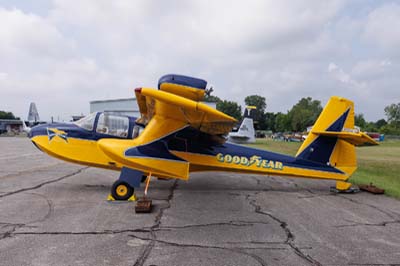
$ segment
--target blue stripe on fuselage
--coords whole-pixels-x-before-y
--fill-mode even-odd
[[[207,134],[191,127],[187,127],[179,131],[166,136],[161,139],[149,144],[137,147],[133,147],[125,152],[127,156],[136,154],[140,147],[140,154],[143,155],[154,158],[161,158],[172,159],[170,156],[171,152],[163,152],[159,149],[154,149],[157,145],[154,143],[163,143],[162,146],[167,145],[169,151],[173,151],[188,152],[202,155],[215,156],[220,153],[224,154],[229,154],[233,156],[245,157],[249,158],[253,156],[258,156],[264,160],[277,161],[282,162],[285,166],[292,167],[309,169],[339,173],[344,173],[341,171],[331,166],[324,164],[290,156],[240,145],[229,143],[224,143],[221,141],[221,137]]]
[[[94,130],[87,130],[80,127],[72,123],[51,123],[47,124],[43,124],[33,127],[29,134],[30,139],[31,137],[43,135],[47,136],[48,134],[47,128],[56,128],[66,132],[66,138],[72,138],[81,139],[91,141],[96,141],[103,138],[128,139],[125,137],[120,137],[112,135],[99,133]],[[129,138],[131,133],[129,133],[128,138]],[[132,130],[129,131],[132,132]]]

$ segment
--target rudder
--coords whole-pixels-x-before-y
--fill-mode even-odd
[[[331,97],[318,118],[308,136],[298,151],[296,155],[297,158],[303,159],[330,165],[339,169],[346,173],[348,177],[357,169],[357,163],[355,149],[354,145],[342,137],[347,133],[345,132],[353,132],[357,131],[354,127],[354,103],[347,99],[340,97],[335,96]]]

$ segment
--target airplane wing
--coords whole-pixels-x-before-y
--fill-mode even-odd
[[[151,172],[160,176],[187,179],[189,175],[189,163],[177,157],[169,152],[165,139],[174,134],[188,127],[210,135],[216,140],[224,143],[225,139],[220,135],[227,135],[236,124],[237,120],[199,101],[204,96],[204,90],[194,88],[182,83],[176,84],[174,83],[178,77],[174,76],[175,80],[161,84],[159,90],[148,88],[137,88],[135,92],[141,114],[141,117],[135,122],[145,125],[145,129],[136,139],[130,140],[105,139],[99,140],[98,144],[107,155],[124,165],[147,172]]]
[[[140,97],[141,102],[139,105],[143,106],[140,110],[144,121],[156,115],[161,117],[173,119],[184,123],[205,133],[213,135],[223,135],[228,134],[237,122],[237,120],[203,103],[186,98],[172,93],[148,88],[140,88],[135,91],[136,95]]]

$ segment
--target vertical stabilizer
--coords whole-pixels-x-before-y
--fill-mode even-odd
[[[237,131],[229,133],[228,140],[235,143],[253,143],[256,141],[255,137],[254,120],[253,122],[254,112],[251,111],[257,108],[254,106],[246,106],[244,114],[243,119]]]
[[[354,127],[354,106],[353,102],[344,98],[333,96],[328,102],[312,128],[308,136],[298,151],[295,157],[302,159],[321,163],[333,166],[345,172],[350,176],[357,169],[357,164],[355,148],[354,144],[345,139],[344,136],[347,132],[354,135],[356,130]]]
[[[35,104],[33,101],[32,103],[30,103],[29,111],[28,115],[28,119],[26,119],[30,122],[36,122],[40,121],[39,115]]]

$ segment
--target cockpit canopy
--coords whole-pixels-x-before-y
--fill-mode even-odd
[[[136,127],[136,125],[131,128],[133,134],[129,134],[130,124],[129,117],[125,116],[116,115],[111,113],[104,112],[100,112],[96,113],[92,113],[81,119],[75,122],[74,123],[78,126],[86,130],[90,131],[94,131],[98,133],[103,134],[110,135],[122,138],[126,138],[129,136],[136,137],[138,134]]]
[[[92,113],[84,117],[79,120],[73,123],[80,127],[87,130],[92,131],[94,127],[95,119],[97,115],[97,113]]]

